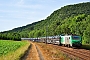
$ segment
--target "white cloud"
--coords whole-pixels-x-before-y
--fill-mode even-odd
[[[20,12],[18,11],[14,10],[16,11],[12,10],[0,10],[0,12],[7,13],[13,13]]]
[[[17,7],[21,8],[25,8],[36,9],[41,9],[45,7],[39,4],[34,4],[36,5],[14,5]]]
[[[17,2],[17,5],[23,5],[24,4],[24,0],[19,0],[21,1]]]

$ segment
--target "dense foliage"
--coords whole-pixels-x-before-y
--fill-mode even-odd
[[[0,40],[0,56],[5,55],[10,52],[15,51],[22,46],[26,44],[25,42],[17,41],[19,42],[15,41],[12,41]]]
[[[90,2],[86,2],[88,3],[81,3],[72,5],[68,5],[63,7],[60,7],[62,8],[55,11],[49,16],[44,20],[43,20],[36,22],[33,23],[25,26],[16,28],[9,31],[1,32],[0,34],[0,38],[3,39],[18,40],[20,40],[21,37],[25,38],[28,37],[40,37],[48,35],[49,36],[55,35],[66,34],[76,34],[82,36],[83,43],[86,44],[90,44],[90,37],[89,39],[90,33],[90,27],[89,29],[90,25]]]

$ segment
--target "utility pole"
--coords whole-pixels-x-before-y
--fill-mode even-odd
[[[79,31],[78,26],[78,24],[76,27],[76,35],[78,35],[78,29]]]
[[[46,39],[45,43],[47,44],[47,40],[48,32],[48,26],[46,26]]]

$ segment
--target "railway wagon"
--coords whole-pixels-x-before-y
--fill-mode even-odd
[[[74,46],[77,46],[78,47],[82,46],[82,41],[80,36],[76,35],[66,35],[64,36],[60,36],[60,44],[66,46],[72,46],[70,47]]]
[[[59,40],[60,40],[59,36],[49,36],[47,37],[41,37],[40,42],[46,43],[49,44],[59,44]]]
[[[51,40],[52,42],[52,44],[58,44],[59,46],[60,42],[60,36],[53,36]]]
[[[52,37],[41,37],[40,42],[46,43],[50,44],[48,43],[52,43],[51,42]]]
[[[40,38],[40,42],[41,42],[45,43],[46,39],[46,37],[42,37]]]
[[[47,36],[46,43],[51,44],[52,42],[52,36],[49,36],[48,38]]]

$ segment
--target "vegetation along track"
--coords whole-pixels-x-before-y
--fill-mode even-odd
[[[79,58],[81,60],[90,60],[90,50],[81,49],[71,48],[65,47],[54,45],[51,46],[56,47],[54,48],[58,49],[65,53],[69,56],[71,56]],[[51,44],[50,43],[50,45],[51,45]]]

